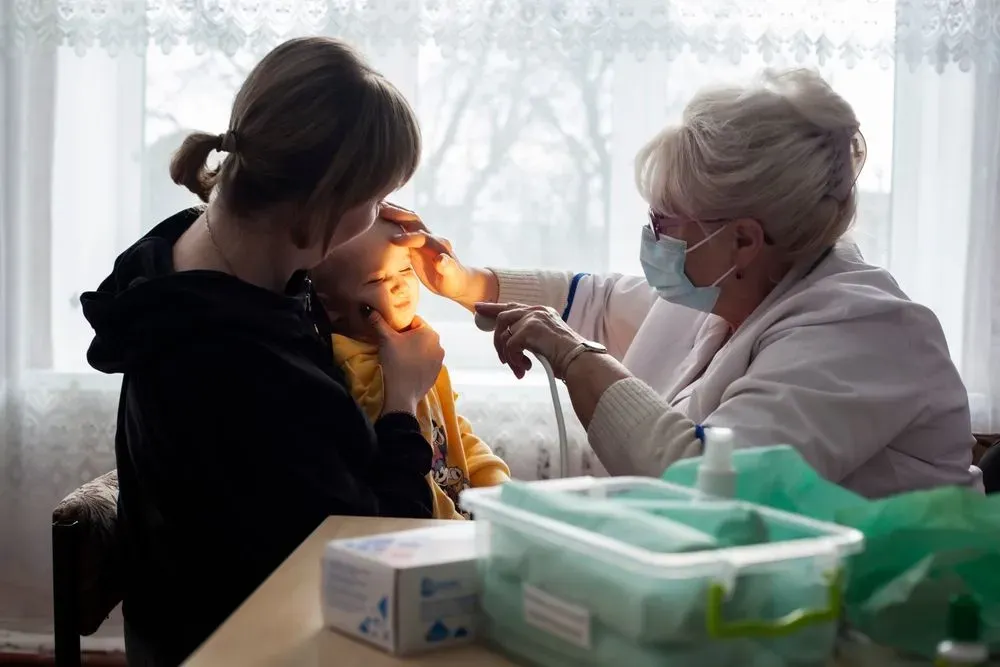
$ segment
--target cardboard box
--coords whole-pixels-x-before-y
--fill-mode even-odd
[[[455,522],[443,526],[330,542],[326,547],[323,560],[322,605],[326,626],[366,641],[391,653],[402,655],[467,642],[472,640],[478,590],[475,556],[475,528],[472,522]]]

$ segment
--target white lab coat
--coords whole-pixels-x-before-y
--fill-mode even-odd
[[[794,268],[727,342],[727,326],[721,319],[659,300],[643,278],[616,275],[579,277],[568,310],[568,323],[583,336],[602,342],[638,379],[614,384],[603,396],[587,431],[593,448],[611,474],[659,475],[675,459],[697,453],[692,424],[731,427],[740,447],[790,443],[825,477],[870,498],[944,484],[974,485],[970,469],[973,440],[966,390],[951,360],[940,324],[930,309],[909,300],[888,272],[864,263],[855,246],[844,241],[823,259]],[[562,310],[567,302],[573,276],[564,272],[500,272],[501,300],[546,304]]]

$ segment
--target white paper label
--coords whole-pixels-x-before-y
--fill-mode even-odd
[[[524,583],[523,590],[524,618],[527,623],[584,649],[591,649],[590,613],[586,608],[569,603],[530,585]]]

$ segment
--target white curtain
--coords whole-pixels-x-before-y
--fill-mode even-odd
[[[223,132],[234,91],[257,58],[282,39],[301,34],[334,34],[356,43],[414,101],[425,132],[426,149],[420,173],[398,198],[421,212],[437,231],[451,237],[464,260],[478,265],[638,271],[636,238],[645,210],[632,185],[632,157],[645,140],[679,115],[686,100],[704,83],[743,79],[765,66],[815,66],[855,105],[870,151],[860,182],[862,204],[855,234],[869,260],[888,266],[911,296],[936,310],[970,391],[977,430],[995,429],[1000,407],[992,380],[1000,366],[1000,268],[994,268],[1000,191],[1000,0],[317,0],[13,0],[0,3],[0,305],[0,418],[0,647],[4,630],[43,636],[50,631],[49,515],[55,503],[76,486],[111,468],[118,380],[89,372],[84,357],[91,333],[79,310],[78,293],[96,286],[124,247],[162,218],[192,202],[166,175],[169,156],[189,129]],[[427,300],[424,314],[441,331],[463,410],[521,478],[550,475],[555,427],[542,378],[515,383],[498,368],[487,339],[473,331],[466,313],[448,304]],[[573,473],[600,471],[574,422]]]

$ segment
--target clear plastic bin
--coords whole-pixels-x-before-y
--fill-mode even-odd
[[[500,502],[501,487],[463,491],[462,504],[475,515],[481,582],[482,633],[496,646],[528,662],[546,667],[701,665],[827,665],[837,634],[846,557],[863,549],[863,535],[855,530],[739,501],[702,500],[696,491],[650,478],[580,478],[530,483],[533,489],[631,501],[660,501],[663,507],[677,506],[681,524],[692,508],[711,504],[758,512],[772,538],[767,543],[684,553],[653,552]]]

